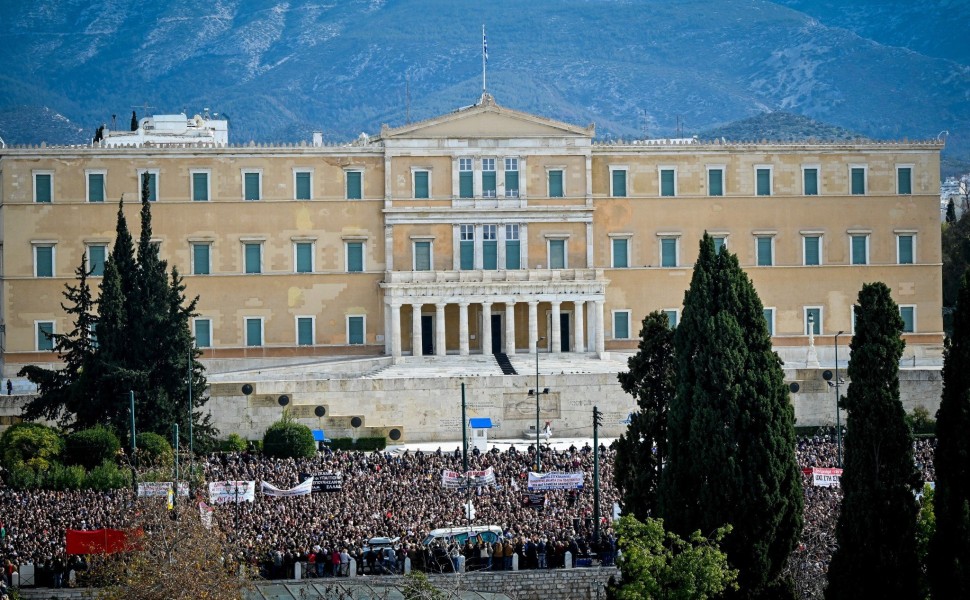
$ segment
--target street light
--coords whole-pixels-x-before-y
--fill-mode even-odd
[[[536,352],[536,388],[528,391],[530,397],[534,396],[536,400],[536,426],[535,430],[536,434],[536,472],[541,472],[540,444],[540,396],[544,394],[547,395],[551,392],[548,387],[541,390],[539,388],[539,347],[538,342],[545,340],[544,336],[537,339]]]
[[[836,406],[837,428],[837,457],[838,467],[842,469],[842,461],[841,448],[842,444],[841,439],[840,410],[838,404],[840,399],[839,386],[840,384],[838,354],[838,337],[846,332],[840,330],[840,331],[835,334],[835,382],[834,386],[836,391]]]

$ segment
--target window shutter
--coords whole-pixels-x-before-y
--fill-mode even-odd
[[[613,239],[613,268],[628,268],[628,240],[624,238],[620,239]]]
[[[305,318],[299,318],[297,323],[298,333],[298,345],[308,346],[313,344],[313,334],[312,319],[304,317]]]
[[[505,187],[507,196],[517,196],[519,187],[519,171],[505,171]]]
[[[661,240],[661,267],[676,267],[676,246],[677,240],[672,238],[665,238]]]
[[[564,197],[563,182],[563,171],[559,170],[549,171],[549,193],[550,197]]]
[[[669,197],[675,195],[675,191],[674,170],[661,170],[661,196]]]
[[[54,349],[54,342],[51,337],[53,334],[53,323],[49,322],[42,322],[37,324],[37,344],[38,350],[45,351],[50,351]]]
[[[260,319],[251,318],[246,320],[246,346],[262,346],[262,326]]]
[[[195,344],[197,348],[210,347],[211,345],[211,325],[209,320],[205,319],[199,319],[194,322],[195,326]]]
[[[347,171],[347,199],[362,199],[362,173],[358,171]]]
[[[898,184],[897,186],[899,194],[908,195],[912,193],[911,175],[912,176],[911,168],[900,168],[897,170],[898,178]]]
[[[708,171],[709,196],[723,196],[723,171],[719,169],[712,169]]]
[[[210,273],[209,246],[208,244],[193,244],[193,273],[197,275],[205,275]]]
[[[565,268],[565,240],[550,240],[550,262],[549,267],[552,269],[561,269]]]
[[[104,265],[106,256],[106,247],[101,245],[89,246],[89,262],[88,267],[90,270],[92,276],[103,276],[104,272]]]
[[[771,195],[771,173],[769,169],[757,169],[757,195],[762,196]]]
[[[157,201],[157,175],[154,173],[148,173],[148,187],[149,191],[148,198],[149,201]]]
[[[474,193],[473,188],[473,173],[470,171],[461,171],[459,174],[459,197],[464,198],[472,198]]]
[[[521,268],[520,263],[520,241],[518,240],[506,241],[506,269],[511,270],[516,270]]]
[[[89,202],[103,202],[105,194],[104,185],[104,175],[100,173],[89,174]]]
[[[35,184],[36,188],[35,192],[36,198],[36,202],[41,203],[50,203],[52,199],[51,180],[51,174],[37,174],[35,177]]]
[[[422,271],[426,271],[431,270],[431,242],[416,242],[414,247],[415,251],[415,270]]]
[[[494,196],[496,188],[496,175],[495,171],[482,171],[482,180],[483,196]]]
[[[208,173],[197,172],[192,174],[193,188],[193,201],[208,201]]]
[[[898,237],[899,251],[899,264],[913,264],[914,260],[913,253],[913,236],[907,235],[902,235]]]
[[[414,198],[429,198],[428,171],[414,171]]]
[[[260,173],[245,173],[245,200],[260,200]]]
[[[348,272],[363,272],[363,243],[358,242],[347,243],[348,263]]]
[[[483,269],[488,270],[497,270],[497,241],[483,241]]]
[[[249,274],[261,273],[261,245],[257,243],[250,243],[245,245],[245,272]]]
[[[818,173],[817,169],[804,169],[804,191],[805,195],[818,195]]]
[[[460,241],[460,270],[470,270],[474,269],[474,241]]]
[[[759,237],[757,240],[757,262],[758,266],[772,266],[772,257],[771,246],[772,238],[766,237]]]
[[[620,169],[612,170],[613,197],[626,197],[627,193],[626,182],[627,171]]]
[[[815,236],[805,237],[805,264],[811,266],[820,265],[820,257],[819,246],[820,238]]]
[[[866,247],[866,236],[858,235],[860,236],[852,236],[852,264],[861,265],[867,264]]]
[[[298,172],[296,175],[296,199],[301,200],[311,200],[311,174],[308,172]]]
[[[349,317],[348,324],[349,344],[364,344],[364,328],[363,317],[355,316],[353,317]]]
[[[629,330],[628,313],[623,312],[614,313],[614,339],[629,339]]]
[[[53,277],[53,248],[50,246],[37,246],[35,250],[37,263],[36,267],[37,273],[37,277]]]
[[[312,253],[313,245],[310,243],[298,243],[296,247],[296,258],[297,262],[296,269],[298,273],[308,273],[312,272]]]
[[[852,168],[851,173],[851,193],[854,195],[858,195],[865,194],[865,170],[862,168]]]

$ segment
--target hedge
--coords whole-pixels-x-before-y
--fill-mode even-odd
[[[139,466],[145,466],[149,465],[164,466],[172,464],[174,458],[174,454],[171,446],[165,438],[158,434],[151,432],[139,433],[136,437],[136,442],[139,458]]]
[[[297,458],[314,456],[317,447],[310,428],[294,421],[285,414],[283,418],[269,427],[264,435],[263,442],[263,451],[266,456],[280,458]]]

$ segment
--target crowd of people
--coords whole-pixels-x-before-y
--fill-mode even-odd
[[[201,460],[200,467],[206,482],[243,480],[269,483],[283,490],[297,486],[305,473],[341,473],[341,490],[290,497],[269,497],[256,492],[255,501],[214,505],[214,515],[225,535],[227,557],[251,566],[267,578],[291,576],[295,563],[303,563],[303,572],[321,576],[340,576],[354,563],[362,574],[401,570],[405,556],[417,570],[451,570],[462,555],[467,569],[505,569],[512,554],[519,555],[519,568],[549,568],[562,565],[568,549],[574,561],[593,556],[608,564],[615,555],[616,546],[611,527],[612,507],[619,497],[613,483],[614,449],[600,446],[601,538],[594,544],[593,493],[593,449],[589,446],[542,450],[542,471],[584,472],[584,490],[546,491],[544,504],[525,502],[528,474],[535,466],[534,446],[469,453],[469,470],[494,469],[495,484],[465,489],[443,488],[442,470],[463,471],[460,451],[350,452],[325,450],[313,458],[278,460],[251,453],[214,454]],[[0,486],[0,554],[7,562],[4,574],[29,561],[49,574],[48,583],[67,584],[66,572],[85,568],[84,558],[65,555],[65,529],[126,528],[132,517],[133,492],[127,489],[107,492],[33,490],[24,492]],[[805,529],[788,566],[803,597],[814,597],[824,586],[825,575],[835,544],[835,527],[842,495],[838,487],[813,487],[811,474],[804,474]],[[463,544],[422,544],[430,530],[467,525],[496,525],[502,530],[498,545],[474,538]],[[832,434],[799,439],[796,452],[800,468],[837,466],[837,445]],[[918,440],[913,448],[917,463],[927,481],[933,481],[933,441]],[[376,537],[398,538],[388,551],[371,548],[368,541]]]

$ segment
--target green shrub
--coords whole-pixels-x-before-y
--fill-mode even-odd
[[[2,450],[3,464],[10,468],[17,464],[25,464],[36,472],[47,470],[63,450],[63,441],[54,429],[36,423],[18,423],[8,428],[0,438],[0,446]]]
[[[136,440],[139,461],[139,465],[144,465],[167,466],[173,464],[174,459],[174,455],[172,447],[166,439],[160,435],[152,432],[145,432],[137,435]]]
[[[99,465],[105,460],[113,460],[117,454],[121,446],[119,439],[112,431],[99,425],[92,428],[75,432],[65,437],[65,449],[63,455],[64,463],[71,465],[79,465],[88,470],[92,469]]]
[[[248,441],[235,433],[231,433],[225,440],[220,441],[220,450],[224,452],[243,452],[247,450],[248,446]]]
[[[44,475],[43,487],[58,490],[77,490],[83,487],[86,475],[85,469],[80,466],[70,466],[59,464],[54,464]]]
[[[267,429],[263,439],[263,451],[267,456],[281,458],[288,458],[311,457],[315,455],[316,449],[316,442],[310,429],[306,426],[293,421],[288,412],[284,412],[283,417]]]
[[[906,421],[913,433],[918,434],[931,434],[935,433],[936,421],[932,419],[927,409],[922,406],[917,406],[913,411],[905,416]]]
[[[131,474],[129,470],[125,469],[121,469],[112,461],[106,460],[99,466],[91,470],[85,478],[83,486],[88,489],[103,491],[107,490],[124,488],[131,486]]]
[[[387,442],[386,437],[376,436],[374,437],[360,437],[355,440],[352,438],[333,438],[327,445],[334,450],[352,450],[365,451],[382,450],[386,448]]]
[[[34,470],[22,463],[18,463],[11,466],[6,477],[6,483],[9,487],[20,490],[37,488],[37,481],[38,477]]]

